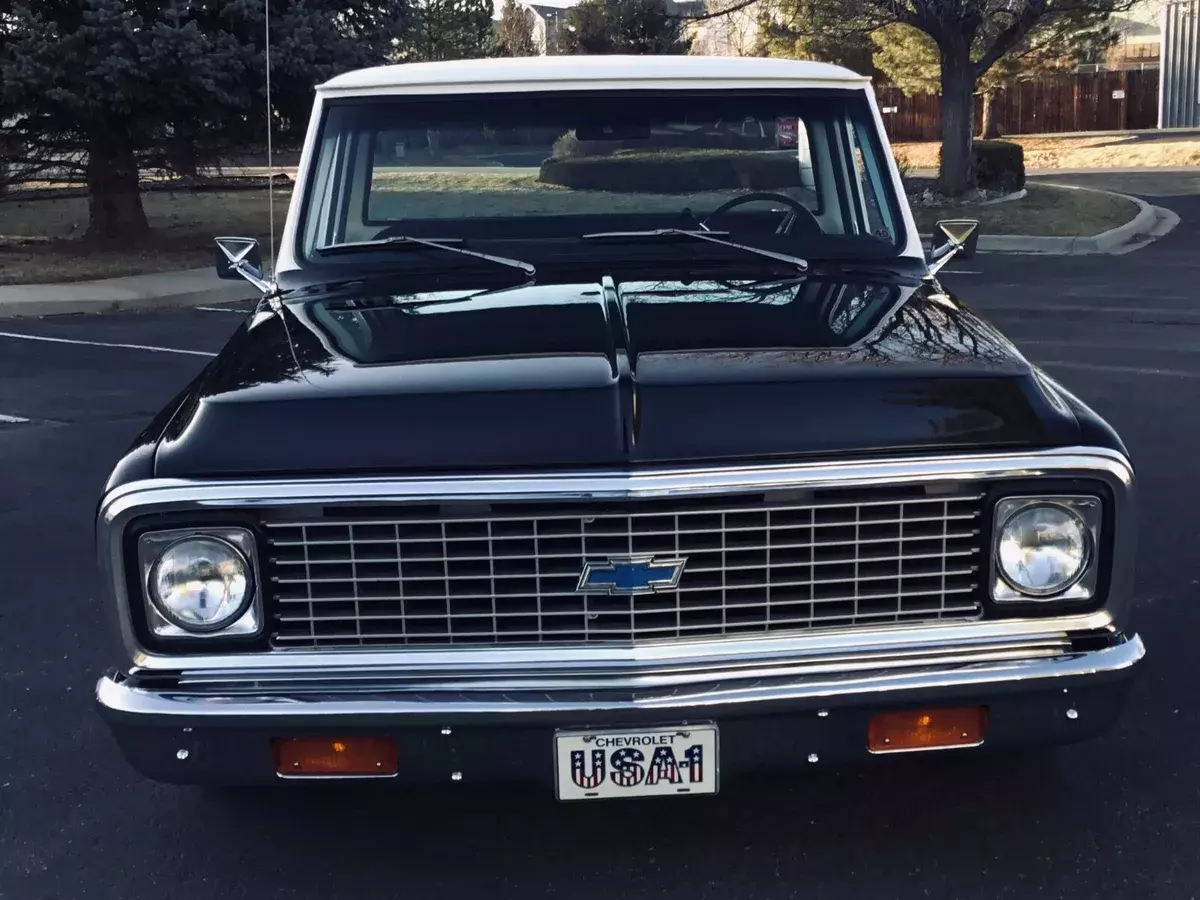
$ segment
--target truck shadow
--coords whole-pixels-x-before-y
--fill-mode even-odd
[[[441,884],[444,895],[493,896],[499,885],[618,898],[636,887],[651,894],[721,886],[733,897],[750,880],[803,878],[815,889],[852,877],[865,878],[895,891],[900,882],[924,873],[938,881],[960,876],[974,882],[1002,857],[1026,864],[1061,853],[1076,853],[1079,840],[1089,840],[1079,825],[1098,815],[1096,783],[1079,773],[1080,754],[1093,766],[1107,762],[1095,743],[1051,750],[896,758],[841,768],[806,767],[798,772],[726,784],[718,797],[669,802],[658,799],[587,804],[558,804],[544,789],[513,786],[473,789],[464,783],[416,791],[364,785],[315,785],[313,790],[267,788],[240,792],[187,791],[182,803],[192,816],[208,820],[208,851],[220,854],[219,836],[257,833],[286,854],[289,883],[338,875],[333,885],[385,882],[400,873],[417,885]],[[262,872],[275,868],[264,858]]]

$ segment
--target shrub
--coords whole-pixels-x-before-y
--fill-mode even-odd
[[[618,192],[685,193],[726,189],[771,190],[801,186],[799,166],[794,156],[727,150],[672,150],[655,152],[641,151],[619,151],[609,155],[546,159],[541,166],[539,182],[581,190],[602,190]]]
[[[974,169],[976,186],[982,190],[1012,192],[1018,191],[1025,186],[1025,171],[1022,146],[1016,143],[998,140],[980,140],[974,142],[972,162]]]
[[[554,158],[565,159],[576,157],[582,155],[581,148],[581,143],[578,139],[574,130],[570,130],[559,136],[553,143],[552,154]]]

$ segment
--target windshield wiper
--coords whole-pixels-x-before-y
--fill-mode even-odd
[[[321,255],[335,255],[384,250],[394,250],[407,247],[435,249],[479,259],[501,266],[522,270],[530,279],[537,274],[533,263],[483,253],[449,245],[453,243],[462,243],[460,238],[448,238],[426,239],[409,236],[393,236],[385,238],[365,241],[339,243],[316,248],[315,252]]]
[[[727,240],[728,232],[665,228],[643,231],[611,232],[594,233],[582,235],[583,240],[608,240],[612,241],[629,240],[690,238],[741,250],[795,266],[800,272],[806,272],[809,267],[808,262],[801,258]]]

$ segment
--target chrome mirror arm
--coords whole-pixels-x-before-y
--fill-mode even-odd
[[[273,279],[268,279],[263,269],[253,263],[251,258],[261,263],[258,241],[252,238],[232,237],[219,237],[214,240],[224,259],[225,269],[220,268],[221,257],[218,257],[218,276],[229,278],[228,272],[235,272],[258,289],[266,296],[277,292],[277,285]]]

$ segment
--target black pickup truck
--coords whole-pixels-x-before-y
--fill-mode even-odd
[[[563,799],[711,793],[738,773],[914,751],[963,751],[1092,737],[1113,722],[1144,647],[1128,626],[1135,533],[1132,466],[1114,430],[939,284],[936,270],[968,242],[972,223],[948,222],[926,258],[867,80],[838,67],[773,59],[606,58],[500,60],[396,66],[350,73],[320,86],[283,239],[269,268],[254,240],[219,238],[218,272],[255,283],[264,295],[219,355],[149,426],[115,469],[99,507],[98,540],[130,662],[100,679],[97,702],[131,763],[154,779],[221,785],[345,777],[476,783],[502,779],[539,781]]]

